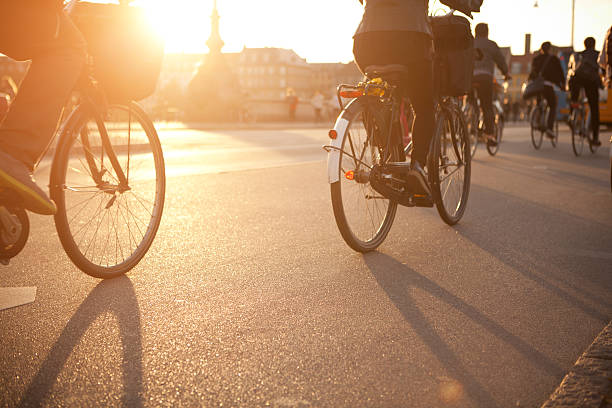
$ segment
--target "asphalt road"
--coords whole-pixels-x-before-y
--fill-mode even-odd
[[[445,226],[434,209],[401,208],[387,240],[378,251],[364,256],[349,250],[337,230],[331,208],[324,153],[325,129],[232,131],[163,130],[162,135],[169,177],[163,222],[150,252],[128,276],[103,282],[88,277],[71,264],[58,242],[52,219],[32,215],[32,233],[26,250],[7,267],[0,268],[0,287],[37,287],[34,303],[0,311],[0,406],[119,406],[428,407],[535,407],[543,403],[587,346],[612,317],[612,196],[610,192],[608,146],[579,158],[573,157],[566,130],[561,135],[561,145],[554,150],[546,140],[541,151],[532,150],[526,128],[507,128],[500,154],[491,158],[480,148],[474,161],[468,211],[459,226]],[[45,180],[44,162],[38,178]]]

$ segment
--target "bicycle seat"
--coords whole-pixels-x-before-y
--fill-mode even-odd
[[[390,64],[388,65],[375,65],[367,66],[365,70],[366,77],[371,78],[381,77],[387,80],[399,80],[400,77],[404,75],[408,75],[410,71],[408,66],[400,64]]]

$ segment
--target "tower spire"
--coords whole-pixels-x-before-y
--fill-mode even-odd
[[[209,49],[211,54],[220,54],[224,43],[221,38],[219,31],[219,22],[220,18],[217,7],[217,0],[213,0],[213,10],[211,16],[211,33],[209,38],[206,43]]]

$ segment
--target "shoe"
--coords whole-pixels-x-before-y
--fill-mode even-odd
[[[45,215],[52,215],[56,213],[57,209],[55,203],[49,199],[47,195],[35,182],[27,166],[18,160],[1,150],[0,151],[0,186],[11,190],[18,194],[22,201],[24,208],[34,213]]]
[[[545,133],[548,138],[553,139],[555,138],[555,134],[554,134],[553,130],[549,129],[546,129]]]
[[[410,165],[410,169],[407,175],[407,183],[409,187],[414,194],[422,195],[431,196],[431,191],[427,179],[427,175],[424,170],[420,163],[416,160],[412,160]]]
[[[598,140],[592,140],[591,143],[592,146],[596,146],[597,147],[601,146],[601,142]]]

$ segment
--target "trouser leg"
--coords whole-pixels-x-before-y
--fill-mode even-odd
[[[477,77],[473,80],[478,84],[477,89],[478,96],[483,113],[484,125],[484,133],[491,136],[494,132],[494,121],[495,119],[493,107],[493,91],[492,82],[493,78],[488,76],[484,76],[482,77]]]
[[[593,140],[599,140],[599,127],[600,123],[599,104],[599,97],[598,86],[595,84],[585,85],[585,92],[588,100],[591,118],[591,127],[593,134]]]
[[[543,95],[547,101],[550,109],[549,114],[547,120],[547,126],[549,130],[554,130],[554,124],[556,119],[557,105],[557,100],[556,95],[552,87],[545,87],[545,92],[544,90]]]
[[[416,160],[423,165],[427,165],[427,159],[429,152],[435,124],[435,119],[433,89],[433,66],[431,61],[423,60],[413,65],[414,69],[409,78],[406,79],[406,86],[405,91],[410,100],[414,110],[415,118],[413,128],[413,148],[412,158]]]
[[[35,167],[53,137],[62,109],[82,71],[85,60],[85,43],[80,32],[65,14],[51,10],[41,10],[25,6],[25,11],[13,6],[7,11],[2,5],[0,12],[0,25],[5,25],[0,31],[0,51],[18,60],[32,59],[31,64],[15,99],[0,128],[0,149],[23,162],[31,169]],[[33,25],[37,28],[29,30]]]

